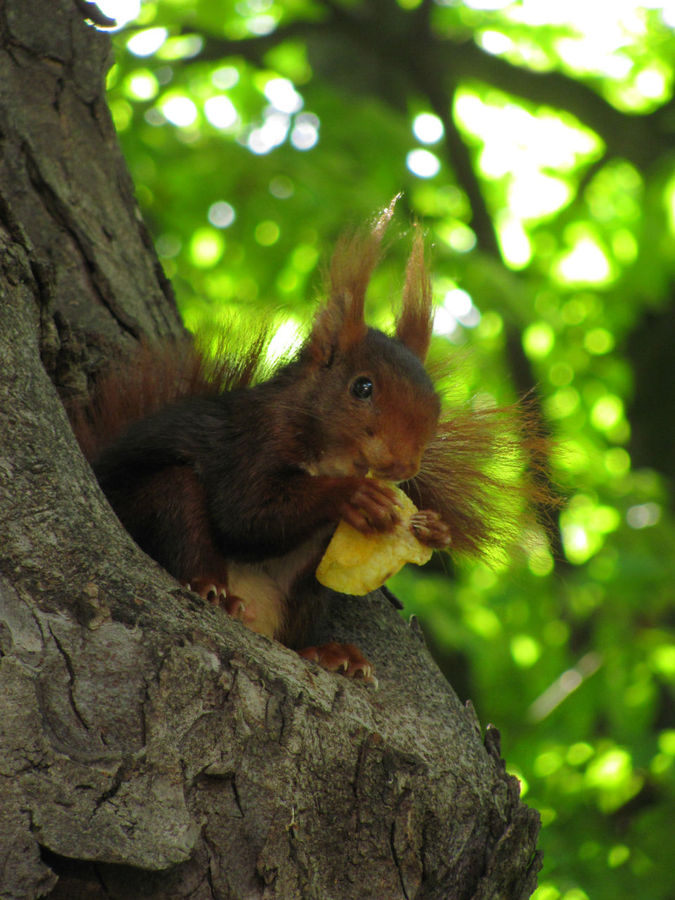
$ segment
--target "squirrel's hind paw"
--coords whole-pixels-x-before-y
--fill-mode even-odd
[[[308,647],[298,651],[299,655],[305,659],[316,662],[328,671],[337,672],[353,678],[358,678],[377,687],[377,680],[374,675],[374,669],[372,665],[354,644],[342,644],[335,642],[330,642],[322,645]]]
[[[244,600],[233,594],[228,593],[226,585],[218,581],[202,577],[196,577],[184,585],[188,589],[196,593],[204,599],[225,610],[228,614],[237,618],[246,623],[254,617],[248,612]]]

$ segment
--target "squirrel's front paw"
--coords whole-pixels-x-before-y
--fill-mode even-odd
[[[412,515],[410,521],[410,528],[417,539],[423,544],[434,549],[446,549],[451,543],[450,529],[437,512],[430,510],[421,510]]]
[[[366,534],[378,531],[384,532],[391,531],[400,520],[399,508],[394,491],[387,485],[372,479],[364,478],[354,491],[349,499],[340,509],[340,516],[357,530]]]
[[[298,652],[301,657],[316,662],[329,671],[338,672],[353,678],[360,678],[366,682],[377,686],[377,680],[374,675],[374,670],[372,665],[354,644],[342,644],[335,642],[330,642],[322,645],[308,647]]]

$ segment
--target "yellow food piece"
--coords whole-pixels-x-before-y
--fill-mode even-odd
[[[361,596],[381,586],[387,579],[400,570],[406,562],[422,564],[428,561],[432,554],[432,549],[422,544],[415,536],[410,527],[410,519],[418,509],[402,490],[392,485],[398,498],[400,521],[391,532],[368,535],[361,533],[344,521],[340,522],[316,571],[317,580],[323,585],[341,593]]]

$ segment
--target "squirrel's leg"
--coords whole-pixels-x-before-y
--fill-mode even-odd
[[[109,492],[108,496],[119,518],[142,549],[185,586],[207,600],[219,606],[248,625],[254,616],[244,601],[229,590],[228,564],[217,548],[208,516],[204,488],[191,467],[187,465],[174,465],[165,467],[127,483],[122,490]]]

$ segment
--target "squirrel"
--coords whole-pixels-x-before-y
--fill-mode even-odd
[[[301,600],[338,521],[345,520],[362,533],[389,532],[399,520],[390,481],[402,487],[419,509],[411,524],[416,537],[431,548],[476,552],[490,542],[489,499],[505,487],[489,469],[503,430],[488,410],[466,410],[442,415],[440,398],[425,364],[434,318],[422,236],[416,235],[406,270],[402,304],[393,337],[367,325],[363,314],[366,290],[391,211],[389,207],[369,232],[342,239],[331,261],[328,299],[318,310],[309,334],[293,358],[261,381],[257,376],[264,362],[265,338],[259,334],[242,354],[212,358],[193,343],[178,353],[176,346],[143,347],[134,362],[112,372],[100,382],[93,403],[72,415],[75,433],[113,510],[140,547],[185,586],[214,602],[256,632],[278,640],[328,669],[373,681],[373,667],[356,646],[333,643],[303,648],[303,623],[312,614]]]

